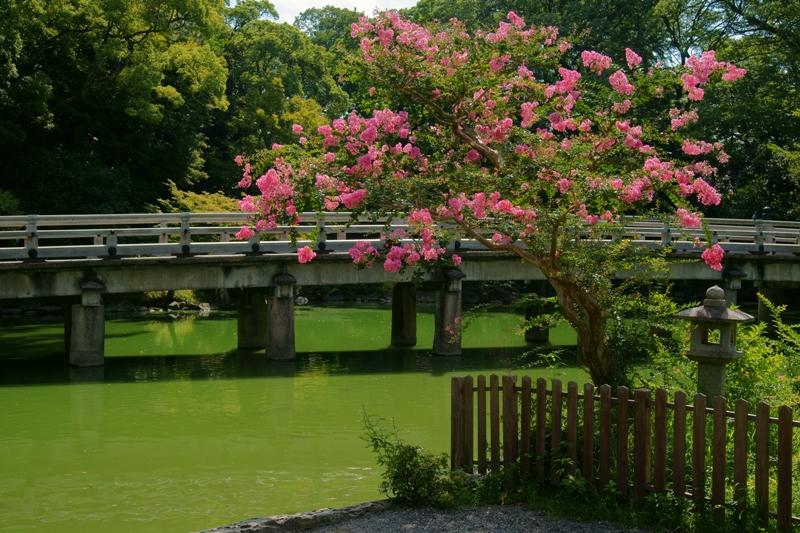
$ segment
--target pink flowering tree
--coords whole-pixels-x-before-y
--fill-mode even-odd
[[[611,245],[597,246],[619,232],[626,214],[669,217],[687,227],[702,226],[701,206],[719,204],[720,196],[706,180],[727,157],[720,144],[684,137],[685,128],[699,119],[693,104],[703,98],[703,86],[714,76],[733,82],[745,72],[707,52],[678,68],[642,68],[640,57],[630,50],[618,61],[591,51],[572,55],[570,41],[558,37],[556,27],[530,27],[514,13],[494,31],[469,34],[458,20],[422,27],[390,11],[352,25],[352,36],[360,40],[360,74],[374,84],[373,97],[401,103],[401,109],[376,109],[369,117],[353,113],[311,132],[295,126],[298,144],[273,147],[239,162],[246,169],[240,185],[249,190],[254,184],[259,194],[245,196],[239,206],[253,215],[253,226],[241,228],[240,238],[277,225],[298,224],[298,210],[349,211],[354,218],[406,217],[412,231],[388,235],[380,248],[361,242],[350,251],[354,263],[367,268],[377,262],[390,272],[412,267],[458,265],[461,258],[446,251],[445,244],[459,238],[475,239],[490,250],[515,254],[541,271],[554,287],[561,313],[578,333],[578,355],[596,384],[609,382],[615,355],[607,336],[612,283],[608,280],[615,270],[636,268],[644,252],[619,238]],[[721,269],[722,249],[715,245],[702,254],[711,268]],[[309,247],[298,252],[300,262],[313,260],[314,252]]]

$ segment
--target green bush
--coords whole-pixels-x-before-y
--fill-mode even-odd
[[[392,430],[386,430],[380,423],[381,418],[370,416],[362,410],[365,433],[362,437],[378,456],[377,463],[385,469],[380,487],[381,493],[393,498],[397,504],[415,506],[429,506],[445,508],[474,503],[473,497],[477,484],[466,471],[450,471],[448,454],[434,454],[419,446],[415,446],[405,443],[399,438],[392,418]]]

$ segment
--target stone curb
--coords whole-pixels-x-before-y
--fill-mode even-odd
[[[199,532],[200,533],[261,533],[301,531],[321,526],[333,524],[349,519],[386,510],[391,500],[379,500],[356,505],[332,509],[327,508],[290,515],[278,515],[265,518],[256,518]]]

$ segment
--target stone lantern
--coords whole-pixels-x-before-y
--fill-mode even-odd
[[[754,317],[746,313],[728,308],[723,289],[716,285],[707,290],[703,305],[675,313],[674,318],[692,321],[692,326],[689,349],[686,353],[687,357],[699,363],[698,372],[698,391],[708,397],[725,396],[726,365],[742,356],[742,352],[737,351],[736,346],[737,324],[752,322]]]

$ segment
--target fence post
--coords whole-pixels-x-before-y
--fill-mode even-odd
[[[667,438],[666,416],[667,404],[667,392],[663,389],[657,389],[655,397],[655,401],[654,440],[654,456],[653,460],[654,464],[654,470],[653,483],[655,492],[660,493],[666,491],[666,472]]]
[[[778,438],[777,477],[777,509],[778,531],[782,533],[792,533],[792,470],[793,466],[792,453],[792,419],[793,411],[791,407],[785,405],[778,408]]]
[[[490,408],[491,458],[492,473],[498,473],[500,469],[500,419],[499,388],[499,378],[495,373],[490,376]]]
[[[694,397],[692,455],[692,494],[696,508],[702,509],[705,504],[705,479],[706,475],[705,460],[706,414],[706,397],[702,394],[696,394]]]
[[[478,419],[478,469],[479,473],[485,475],[487,471],[487,444],[486,421],[487,416],[486,409],[486,377],[479,374],[477,383]]]
[[[770,409],[769,405],[763,402],[759,402],[756,407],[756,414],[755,443],[756,447],[755,466],[755,493],[757,505],[762,517],[761,523],[763,527],[767,527],[769,506],[769,458],[770,422]]]
[[[464,435],[464,377],[456,376],[451,379],[451,469],[455,470],[462,466]]]
[[[531,442],[531,410],[532,382],[529,376],[522,377],[521,406],[521,429],[520,441],[521,445],[520,454],[521,474],[523,479],[527,478],[530,468]]]
[[[574,475],[576,471],[577,459],[577,418],[578,396],[577,398],[578,384],[574,381],[568,382],[567,401],[567,451],[570,459],[566,470],[569,475]]]
[[[594,386],[590,383],[584,384],[583,435],[583,444],[582,473],[585,480],[587,490],[591,491],[593,487],[594,477]]]
[[[552,390],[551,403],[551,434],[550,457],[551,466],[550,479],[551,485],[556,486],[560,485],[560,466],[556,460],[556,455],[559,454],[561,446],[562,420],[562,384],[560,380],[555,379],[551,381]]]
[[[649,462],[650,448],[649,444],[650,428],[650,407],[648,403],[652,392],[647,389],[637,389],[634,394],[634,473],[634,503],[639,504],[644,503],[650,466]]]
[[[674,394],[673,444],[673,491],[676,497],[684,497],[686,492],[686,418],[686,402],[687,398],[685,392],[679,391]]]
[[[463,415],[464,419],[463,424],[463,444],[462,467],[468,467],[470,475],[473,473],[473,446],[474,438],[473,429],[474,413],[473,409],[474,403],[473,376],[465,376],[463,386],[463,400],[464,408]]]
[[[746,495],[747,479],[748,434],[748,401],[739,398],[735,403],[734,446],[734,498],[738,503],[737,507],[739,511],[744,511],[746,504],[744,500]]]
[[[599,387],[600,399],[600,413],[599,422],[600,426],[599,430],[600,446],[599,483],[599,488],[601,492],[605,490],[610,481],[611,432],[611,387],[606,384]]]
[[[628,495],[628,436],[629,421],[628,414],[629,410],[628,399],[629,391],[625,386],[619,386],[617,392],[617,468],[616,483],[622,499],[627,499]]]
[[[712,464],[713,468],[712,479],[712,505],[714,505],[714,515],[720,517],[725,517],[725,511],[724,507],[725,499],[726,456],[727,416],[726,412],[727,408],[726,399],[722,396],[718,396],[713,399],[713,406],[714,410],[713,419],[712,448]]]
[[[544,458],[546,450],[546,380],[543,378],[537,378],[536,406],[536,443],[535,447],[536,459],[535,465],[537,482],[544,483],[545,479],[544,462]]]
[[[514,387],[517,379],[517,375],[503,375],[503,454],[504,466],[507,470],[513,465],[517,458],[518,434],[517,401],[517,396]]]

